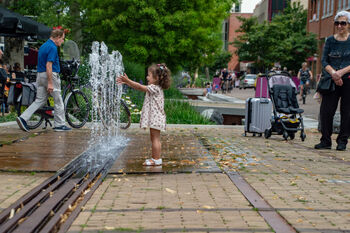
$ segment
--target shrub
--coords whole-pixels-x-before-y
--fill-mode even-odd
[[[167,99],[184,99],[184,97],[182,93],[176,88],[172,86],[168,90],[164,90],[164,97]]]
[[[215,124],[209,120],[205,118],[196,111],[193,106],[192,106],[187,102],[175,100],[165,100],[165,110],[167,117],[167,123],[170,124]]]
[[[202,116],[187,102],[179,100],[174,100],[180,93],[182,98],[183,98],[182,94],[175,88],[170,89],[165,91],[171,91],[166,95],[173,99],[171,100],[166,97],[165,102],[165,112],[167,116],[167,123],[170,124],[215,124]],[[136,108],[141,111],[144,98],[145,94],[142,92],[131,89],[129,89],[126,95],[130,97],[131,102],[137,106]],[[137,124],[140,120],[140,114],[132,114],[132,122]]]
[[[133,62],[130,62],[126,60],[123,61],[124,65],[125,73],[127,74],[129,78],[133,80],[139,82],[141,79],[143,83],[145,80],[146,75],[145,74],[145,67],[144,65]]]

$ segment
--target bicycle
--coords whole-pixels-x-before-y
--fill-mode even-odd
[[[88,120],[90,108],[88,99],[84,92],[76,88],[79,77],[77,76],[66,76],[62,78],[68,83],[64,87],[62,93],[62,98],[64,102],[65,113],[65,117],[69,125],[74,128],[80,128],[84,126]],[[51,104],[49,99],[47,102],[47,106],[38,109],[31,117],[27,122],[28,129],[35,129],[39,127],[45,119],[45,124],[44,129],[46,129],[48,124],[52,127],[50,120],[54,118],[54,108]],[[28,107],[24,106],[21,106],[21,96],[18,96],[15,106],[17,113],[20,116],[23,111]],[[16,83],[17,88],[21,88],[21,83]]]
[[[117,92],[108,92],[108,87],[102,88],[100,85],[97,89],[97,104],[96,108],[100,119],[105,129],[108,129],[113,126],[118,127],[121,129],[126,129],[130,127],[131,123],[131,114],[126,102],[122,99],[117,99]]]
[[[84,126],[88,120],[90,108],[88,99],[84,92],[79,89],[79,82],[80,78],[77,74],[80,66],[80,53],[77,44],[73,41],[70,40],[65,42],[63,49],[63,61],[60,61],[60,79],[65,81],[68,83],[63,87],[62,98],[64,102],[65,113],[65,117],[69,125],[74,128],[80,128]],[[50,121],[54,116],[53,112],[54,108],[50,104],[49,99],[47,102],[47,106],[41,108],[37,110],[27,122],[28,128],[30,129],[34,129],[40,126],[45,119],[45,129],[49,123],[50,127],[52,125]],[[19,116],[25,108],[20,105],[22,104],[21,97],[21,93],[14,96],[16,97],[15,106]],[[15,83],[16,87],[21,91],[21,83]],[[31,74],[32,79],[36,75]]]
[[[307,83],[306,79],[305,82],[303,79],[303,83],[304,84],[300,85],[300,90],[302,86],[303,92],[303,93],[301,97],[302,99],[302,103],[305,104],[306,102],[306,97],[309,90],[308,85],[306,85],[306,81]]]

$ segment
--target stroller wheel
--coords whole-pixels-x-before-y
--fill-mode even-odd
[[[283,137],[286,141],[288,138],[288,132],[287,131],[283,131]]]
[[[264,136],[267,140],[270,136],[271,138],[272,133],[271,129],[266,129],[264,132]]]
[[[295,134],[296,133],[293,132],[289,133],[289,136],[292,141],[295,137]]]
[[[305,141],[306,135],[304,132],[305,131],[302,131],[300,136],[302,141]]]

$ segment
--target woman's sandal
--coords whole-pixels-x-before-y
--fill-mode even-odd
[[[161,166],[162,164],[162,159],[156,159],[150,158],[152,159],[146,159],[144,163],[143,162],[143,166]]]

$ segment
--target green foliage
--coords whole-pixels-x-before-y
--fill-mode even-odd
[[[211,82],[211,80],[208,80],[205,75],[199,75],[197,79],[195,80],[195,84],[194,82],[195,87],[199,87],[203,88],[205,87],[207,82]]]
[[[89,83],[90,78],[91,74],[91,68],[89,64],[87,59],[84,59],[81,63],[81,64],[78,71],[78,76],[80,77],[79,82],[79,83],[81,86]]]
[[[210,64],[208,66],[211,77],[212,76],[214,75],[216,71],[228,66],[228,62],[231,60],[232,56],[232,55],[229,51],[225,51],[223,50],[215,54],[213,58],[213,62]]]
[[[167,123],[170,124],[214,124],[214,123],[200,115],[188,102],[173,100],[167,100],[166,98],[165,103],[165,111],[167,115]]]
[[[140,82],[140,80],[144,81],[146,76],[145,73],[145,66],[141,64],[135,62],[131,62],[126,60],[123,61],[124,64],[125,72],[128,76],[129,77],[135,81]]]
[[[238,31],[243,33],[233,42],[237,49],[237,53],[241,61],[254,61],[257,68],[261,71],[271,67],[274,62],[279,62],[283,67],[285,66],[290,70],[296,71],[300,68],[300,64],[315,53],[317,49],[317,42],[315,35],[307,33],[306,29],[307,11],[303,9],[300,3],[294,3],[283,10],[285,12],[274,17],[271,23],[264,22],[260,25],[255,17],[249,18],[250,19],[238,18],[243,23]]]
[[[182,93],[177,89],[177,88],[173,87],[168,88],[170,89],[164,90],[164,97],[167,99],[184,99],[184,97]]]
[[[165,62],[174,73],[181,66],[187,65],[193,68],[197,67],[202,63],[222,46],[221,35],[221,28],[222,20],[226,18],[234,0],[194,0],[190,1],[182,0],[175,1],[171,0],[108,0],[104,1],[96,0],[85,0],[82,5],[87,8],[88,24],[92,26],[88,29],[95,36],[97,40],[105,41],[113,49],[117,49],[129,60],[148,65],[154,62]]]
[[[167,91],[164,108],[166,113],[167,119],[167,124],[214,124],[214,123],[203,117],[187,102],[179,100],[173,100],[180,96],[178,90],[171,88],[163,92],[166,93]],[[136,105],[138,109],[142,108],[144,97],[144,93],[130,88],[126,95],[129,96],[132,103]],[[140,115],[132,114],[132,123],[138,123],[140,120]],[[182,93],[180,98],[183,98]]]
[[[1,112],[0,114],[0,123],[12,121],[15,121],[17,116],[17,114],[13,111],[14,112],[10,112],[9,114],[2,116]]]

